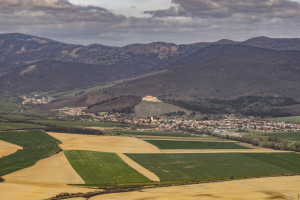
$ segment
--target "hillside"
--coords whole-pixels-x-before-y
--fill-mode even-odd
[[[44,92],[57,97],[55,101],[49,105],[42,106],[41,109],[48,110],[53,108],[87,106],[91,112],[112,111],[120,110],[128,112],[140,102],[140,98],[147,95],[154,95],[166,102],[191,108],[210,113],[219,112],[227,112],[241,109],[228,104],[228,102],[214,103],[209,99],[217,99],[230,100],[245,96],[287,97],[296,102],[283,107],[279,114],[284,116],[288,112],[295,115],[300,113],[300,107],[297,103],[300,99],[300,39],[276,39],[264,37],[252,38],[243,42],[238,42],[224,39],[216,42],[204,42],[182,45],[160,42],[145,44],[134,44],[121,47],[112,47],[95,44],[87,46],[67,44],[43,38],[16,33],[0,35],[0,90],[18,94],[37,92]],[[270,105],[260,101],[243,104],[249,109],[241,112],[251,113],[254,108],[267,113],[279,110],[275,107]],[[57,92],[71,93],[77,89],[76,96],[65,100]],[[95,87],[90,93],[84,92],[84,89]],[[65,95],[70,97],[74,95]]]
[[[186,57],[168,65],[168,71],[158,75],[151,76],[128,82],[120,86],[108,89],[109,92],[116,94],[129,94],[133,95],[140,94],[140,95],[151,94],[169,99],[190,99],[213,98],[235,98],[241,96],[282,96],[300,99],[300,90],[298,86],[300,85],[300,62],[299,51],[278,51],[239,45],[214,45],[202,49]]]

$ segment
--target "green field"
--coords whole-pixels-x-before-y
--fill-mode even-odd
[[[41,131],[37,130],[33,130],[29,131],[7,132],[0,132],[0,140],[6,141],[23,147],[24,149],[8,156],[0,158],[0,176],[2,176],[24,168],[29,167],[33,165],[38,161],[51,155],[52,155],[60,150],[60,147],[57,145],[61,142],[56,139]]]
[[[82,178],[85,182],[87,184],[114,185],[119,184],[142,183],[148,183],[152,181],[150,180],[126,164],[119,156],[114,153],[108,153],[89,151],[75,151],[64,151],[67,158],[75,170]]]
[[[44,126],[32,124],[20,123],[12,123],[0,122],[0,131],[10,130],[23,129],[41,129],[46,127]]]
[[[92,126],[99,127],[122,127],[126,126],[125,124],[108,122],[95,122],[77,121],[68,121],[56,120],[46,119],[43,119],[39,120],[30,120],[37,123],[40,123],[44,125],[52,125],[64,127],[94,127]]]
[[[161,136],[178,137],[200,137],[198,136],[197,136],[189,134],[185,134],[181,132],[177,132],[159,131],[133,131],[123,130],[120,130],[116,131],[112,131],[112,133],[120,135],[133,135],[150,136]]]
[[[295,153],[221,153],[217,154],[125,154],[141,165],[154,173],[159,177],[161,181],[165,181],[170,182],[175,181],[182,181],[186,182],[197,181],[204,181],[223,180],[235,178],[257,177],[287,174],[295,174],[300,173],[300,155]]]
[[[163,140],[144,140],[156,146],[160,149],[248,149],[250,148],[239,145],[234,142],[213,142],[193,141],[181,141]]]
[[[9,115],[5,114],[7,115],[2,115],[0,116],[9,120],[29,120],[34,118],[35,117],[30,117],[22,115],[13,115],[11,114]]]
[[[272,136],[288,140],[295,141],[300,141],[300,132],[289,132],[287,133],[272,133],[264,134],[264,136]]]
[[[9,96],[8,94],[0,93],[0,111],[16,111],[20,108],[19,107],[17,98]]]
[[[280,122],[295,123],[300,123],[300,116],[295,116],[291,117],[287,117],[271,118],[266,118],[263,120],[273,121]]]

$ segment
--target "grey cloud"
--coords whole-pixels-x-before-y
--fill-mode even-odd
[[[71,4],[68,0],[0,0],[0,33],[11,32],[20,32],[40,36],[47,37],[64,42],[82,44],[99,43],[109,45],[125,45],[131,43],[141,43],[157,41],[161,41],[179,43],[188,43],[200,41],[211,41],[226,38],[236,40],[246,39],[253,36],[261,35],[283,37],[288,37],[298,35],[300,28],[299,13],[298,15],[299,5],[300,4],[285,0],[238,0],[173,0],[174,6],[166,10],[156,11],[148,11],[155,17],[129,17],[115,14],[104,8],[93,6],[80,6]]]
[[[154,17],[175,17],[180,16],[189,17],[212,18],[222,18],[229,17],[233,16],[237,14],[246,16],[251,17],[259,16],[260,17],[273,17],[292,18],[300,16],[300,3],[294,2],[287,0],[171,0],[175,5],[165,10],[145,11],[144,13],[150,14]]]
[[[61,21],[95,21],[106,21],[107,19],[124,20],[126,17],[119,15],[115,15],[107,10],[103,8],[94,6],[80,6],[71,4],[68,0],[25,0],[27,1],[21,0],[0,0],[0,9],[1,13],[9,14],[13,14],[17,16],[30,17],[34,16],[38,17],[42,17],[47,16],[49,20],[54,19]]]

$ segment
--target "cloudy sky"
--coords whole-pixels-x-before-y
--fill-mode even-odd
[[[132,43],[146,43],[156,41],[172,42],[179,44],[206,41],[216,41],[220,39],[231,39],[239,41],[257,36],[282,37],[300,37],[300,0],[0,0],[0,33],[20,32],[53,39],[68,43],[85,44],[99,43],[100,44],[120,46]]]

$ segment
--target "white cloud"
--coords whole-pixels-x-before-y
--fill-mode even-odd
[[[143,43],[155,41],[161,41],[179,43],[189,43],[203,41],[215,41],[223,38],[237,40],[242,40],[250,37],[262,35],[274,37],[299,37],[300,28],[299,11],[300,4],[287,0],[224,0],[220,1],[212,0],[174,0],[171,2],[177,2],[177,10],[169,9],[172,4],[167,0],[115,0],[111,1],[97,0],[80,0],[47,0],[43,1],[39,0],[0,0],[0,32],[19,32],[56,39],[64,42],[82,44],[98,43],[108,45],[125,45],[131,43]],[[152,14],[158,17],[152,17],[150,14],[145,16],[138,13],[146,10],[152,10]],[[72,3],[77,1],[76,5]],[[85,1],[85,5],[81,4]],[[134,12],[130,10],[138,10]],[[135,17],[127,17],[132,15]]]
[[[111,11],[116,14],[121,14],[127,16],[142,17],[149,16],[142,13],[145,11],[151,9],[149,10],[163,9],[167,9],[171,4],[171,0],[113,0],[109,1],[105,0],[84,0],[86,1],[78,0],[70,0],[70,3],[71,2],[78,5],[90,5],[99,6],[107,9]]]

